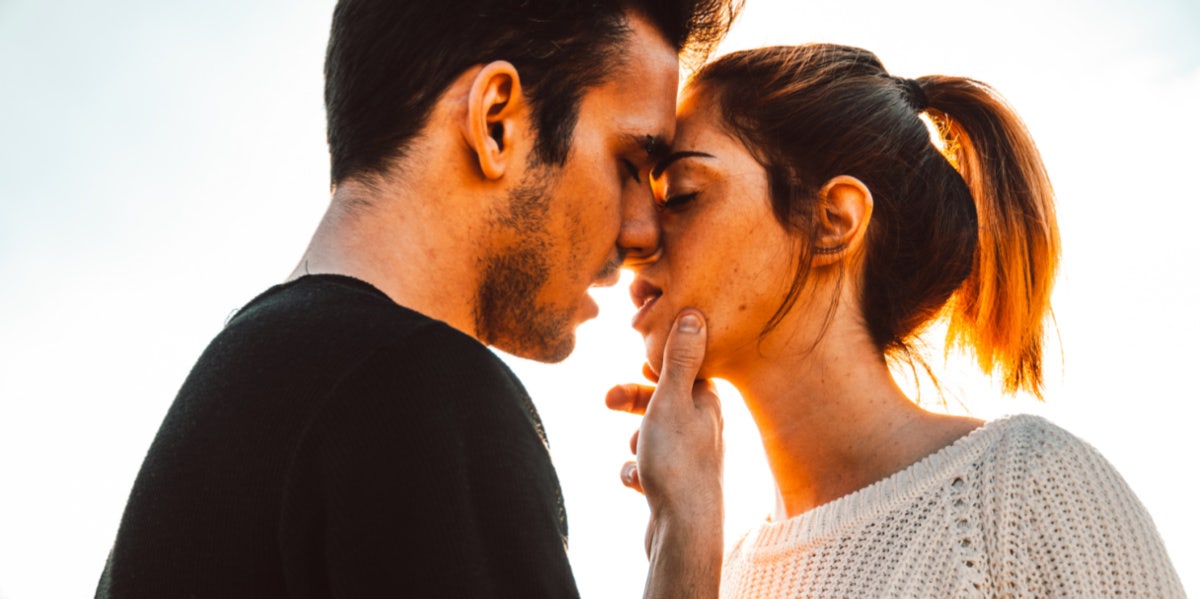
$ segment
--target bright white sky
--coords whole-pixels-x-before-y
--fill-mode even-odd
[[[321,64],[333,0],[40,2],[35,0],[0,0],[0,359],[0,599],[91,595],[140,461],[181,381],[228,313],[291,271],[327,201],[327,165],[321,92]],[[1194,176],[1200,161],[1200,6],[1193,0],[1037,0],[898,3],[881,0],[748,0],[748,10],[721,51],[768,44],[832,41],[871,48],[896,75],[959,74],[993,83],[1019,109],[1039,143],[1057,190],[1065,250],[1063,274],[1055,298],[1062,347],[1052,343],[1049,403],[994,399],[994,388],[952,365],[943,370],[945,384],[982,417],[1027,410],[1045,415],[1098,447],[1125,476],[1150,510],[1191,595],[1200,595],[1200,518],[1192,500],[1198,391],[1191,376],[1200,360],[1197,276],[1199,195]],[[617,477],[636,419],[604,410],[603,393],[614,383],[639,380],[642,344],[631,328],[626,276],[617,288],[596,291],[603,315],[581,328],[578,352],[563,365],[543,366],[505,357],[527,384],[544,417],[564,488],[572,531],[571,556],[584,597],[640,597],[645,567],[642,540],[647,511],[641,497],[621,487]],[[765,515],[773,502],[757,438],[735,393],[726,387],[728,542]]]

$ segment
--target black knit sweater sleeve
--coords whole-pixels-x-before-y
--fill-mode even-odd
[[[307,425],[286,475],[281,504],[280,547],[289,594],[298,597],[574,597],[578,595],[565,554],[566,531],[558,485],[537,420],[525,391],[506,367],[477,342],[440,325],[430,325],[401,343],[378,349],[342,379]]]

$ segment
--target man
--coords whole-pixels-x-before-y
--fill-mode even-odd
[[[654,254],[659,239],[646,176],[673,135],[679,52],[704,53],[724,34],[735,11],[729,0],[539,0],[450,1],[341,0],[334,12],[326,65],[326,98],[333,187],[331,204],[290,281],[266,291],[241,310],[203,353],[170,409],[136,480],[97,597],[569,597],[578,595],[565,552],[567,530],[560,492],[535,409],[515,376],[483,344],[542,361],[560,361],[573,350],[575,326],[597,313],[586,289],[613,282],[620,263]],[[719,511],[684,497],[652,506],[650,595],[687,592],[689,583],[714,590],[720,556]],[[701,322],[676,338],[658,395],[669,398],[653,413],[687,414],[704,339]],[[640,481],[648,486],[680,474],[644,463]],[[692,428],[711,434],[711,417]]]

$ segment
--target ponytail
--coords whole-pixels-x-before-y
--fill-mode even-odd
[[[1050,298],[1061,250],[1051,184],[1037,148],[1022,121],[992,88],[976,80],[932,75],[917,80],[928,102],[926,113],[935,124],[944,144],[943,154],[961,174],[975,200],[979,233],[973,268],[948,303],[947,349],[960,347],[972,350],[985,374],[999,373],[1006,393],[1025,389],[1041,399],[1043,386],[1042,361],[1043,322],[1050,311]]]
[[[884,355],[913,357],[912,341],[941,316],[948,320],[947,346],[972,350],[986,374],[1000,374],[1005,392],[1024,390],[1042,396],[1042,335],[1059,254],[1059,242],[1050,184],[1037,149],[1020,119],[989,86],[972,80],[937,75],[913,80],[892,77],[875,55],[863,49],[831,44],[809,44],[800,46],[762,48],[728,54],[699,70],[688,85],[715,98],[725,122],[767,170],[773,210],[779,223],[802,239],[815,240],[815,199],[822,184],[839,175],[855,176],[871,190],[874,204],[864,252],[860,307],[867,332]],[[791,287],[767,330],[791,308],[809,273],[812,254],[802,248]],[[935,147],[919,114],[925,113],[938,125],[945,148]]]

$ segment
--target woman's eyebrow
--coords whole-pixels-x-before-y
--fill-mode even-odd
[[[703,152],[689,151],[675,152],[669,155],[657,163],[653,168],[651,172],[651,178],[659,178],[667,168],[676,161],[681,159],[693,157],[714,158],[714,156]]]

